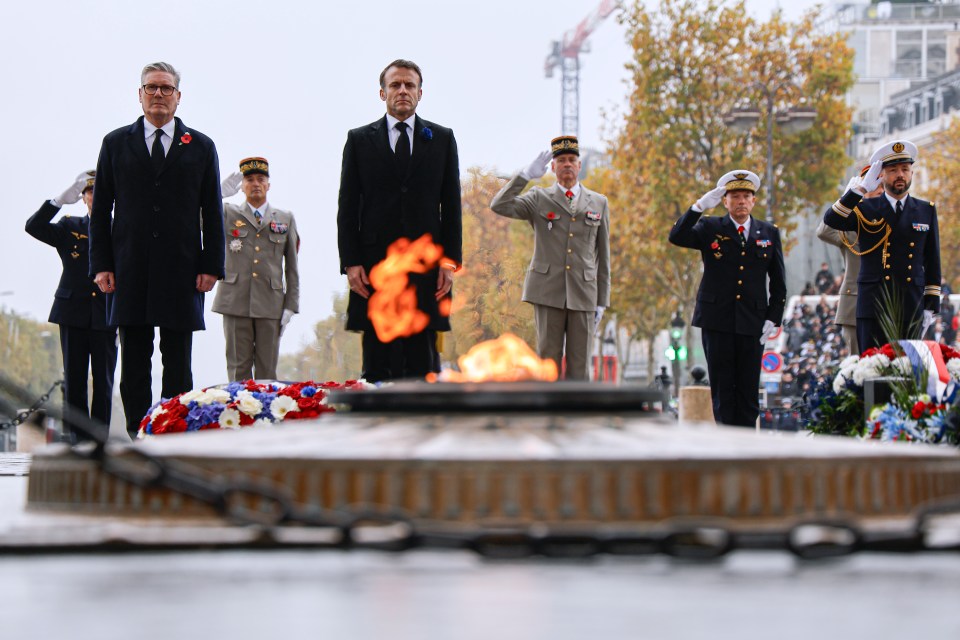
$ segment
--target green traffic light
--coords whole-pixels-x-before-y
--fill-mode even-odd
[[[665,350],[665,355],[668,360],[673,361],[677,358],[677,354],[673,346],[668,346]]]
[[[687,348],[684,346],[680,346],[678,350],[677,351],[677,358],[682,361],[687,359]]]

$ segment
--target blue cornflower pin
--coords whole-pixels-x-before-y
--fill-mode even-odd
[[[421,131],[421,138],[425,141],[429,141],[433,138],[433,134],[432,130],[428,127],[424,127]]]

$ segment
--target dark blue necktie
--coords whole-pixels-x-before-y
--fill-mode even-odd
[[[162,141],[162,136],[163,132],[161,129],[157,129],[151,151],[151,159],[155,172],[159,173],[164,161],[165,156]]]
[[[401,174],[405,174],[410,158],[410,139],[407,133],[408,124],[399,121],[394,127],[401,132],[397,141],[395,149],[395,153]]]

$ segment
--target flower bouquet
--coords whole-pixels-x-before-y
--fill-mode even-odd
[[[285,421],[313,418],[336,409],[325,401],[330,390],[371,388],[365,381],[349,380],[344,383],[328,382],[320,383],[312,381],[288,383],[247,380],[199,390],[192,390],[166,400],[162,399],[152,407],[141,422],[138,437],[212,429],[236,429],[252,426],[269,426]]]
[[[950,347],[930,341],[912,340],[899,340],[848,358],[842,362],[833,382],[822,385],[813,394],[808,428],[813,432],[875,439],[960,444],[960,405],[957,401],[957,392],[960,387],[960,352]],[[868,419],[864,420],[864,384],[866,380],[881,377],[892,378],[890,402],[871,409]]]

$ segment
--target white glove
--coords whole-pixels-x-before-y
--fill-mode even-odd
[[[287,325],[295,314],[292,310],[284,309],[280,321],[280,330],[279,335],[282,336]]]
[[[221,186],[222,198],[227,198],[231,197],[239,192],[242,183],[243,175],[239,172],[233,172],[221,181]]]
[[[861,193],[864,194],[868,193],[876,189],[879,185],[881,181],[880,174],[882,170],[882,160],[878,160],[873,163],[865,176],[861,180],[859,186]]]
[[[520,176],[528,180],[538,179],[544,176],[552,160],[552,152],[548,150],[542,152],[532,161],[528,167],[521,171]]]
[[[765,320],[763,326],[761,335],[759,341],[761,345],[765,344],[769,336],[772,335],[776,327],[771,320]]]
[[[934,322],[936,317],[932,310],[924,310],[923,313],[922,329],[921,334],[921,340],[926,334],[928,329]]]
[[[601,321],[604,314],[605,308],[604,306],[597,306],[595,312],[595,326],[599,331],[599,326]]]
[[[844,193],[854,190],[860,183],[861,179],[858,175],[854,175],[848,182],[846,187]]]
[[[726,186],[721,186],[709,191],[696,201],[694,208],[702,212],[715,207],[719,204],[726,192]]]
[[[84,172],[79,175],[74,183],[59,196],[51,200],[51,203],[59,207],[68,204],[73,204],[79,201],[83,191],[87,185],[87,180],[92,176],[92,172]]]

